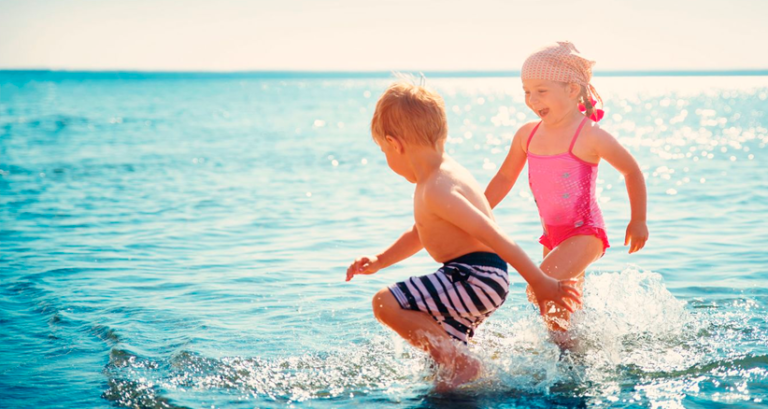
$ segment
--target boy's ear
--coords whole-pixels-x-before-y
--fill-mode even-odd
[[[395,151],[399,153],[403,153],[404,151],[404,145],[402,141],[398,138],[390,135],[386,135],[385,138],[386,142],[390,144],[395,150]]]

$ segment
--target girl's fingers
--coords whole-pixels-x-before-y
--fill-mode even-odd
[[[581,295],[577,290],[573,289],[572,289],[568,291],[568,294],[572,297],[568,297],[571,298],[571,299],[579,304],[581,304]]]
[[[579,296],[581,296],[581,292],[579,289],[579,280],[575,279],[567,279],[569,280],[564,280],[563,283],[566,289],[572,290],[576,292]]]
[[[628,240],[632,243],[631,244],[629,252],[630,254],[638,251],[642,249],[645,245],[647,241],[647,237],[630,237],[629,235],[625,241]],[[627,242],[625,242],[625,245],[627,245]]]
[[[556,301],[557,304],[571,313],[574,313],[574,309],[568,303],[564,301]]]

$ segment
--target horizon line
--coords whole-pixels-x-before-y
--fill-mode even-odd
[[[243,77],[284,79],[341,78],[390,78],[394,74],[399,73],[436,78],[471,78],[520,76],[520,70],[428,70],[424,71],[414,70],[264,70],[235,70],[231,71],[195,70],[132,70],[111,69],[107,70],[97,69],[92,70],[84,69],[6,69],[0,68],[0,75],[50,75],[54,76],[81,75],[93,75],[106,78],[125,79],[137,79],[151,77],[177,77],[208,78],[227,77],[236,78]],[[701,70],[685,69],[614,70],[604,70],[593,73],[593,77],[654,77],[677,76],[768,76],[768,68],[763,69],[705,69]]]

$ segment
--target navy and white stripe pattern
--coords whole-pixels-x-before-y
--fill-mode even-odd
[[[474,331],[480,323],[503,304],[508,293],[509,283],[506,262],[494,253],[476,252],[459,257],[446,263],[434,273],[428,275],[415,277],[390,285],[389,289],[403,309],[420,311],[430,314],[444,329],[452,337],[465,343],[474,335]]]

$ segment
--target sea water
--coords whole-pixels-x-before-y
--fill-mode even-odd
[[[380,252],[412,224],[412,185],[390,171],[368,128],[376,101],[391,79],[349,75],[319,76],[0,72],[0,408],[34,408],[475,407],[756,407],[768,404],[768,221],[768,116],[768,76],[596,77],[594,83],[604,98],[606,115],[601,124],[636,157],[647,179],[649,242],[641,252],[629,256],[623,242],[630,211],[623,179],[607,162],[599,166],[598,193],[612,246],[587,272],[584,309],[574,316],[575,349],[564,354],[552,341],[533,307],[526,302],[524,281],[514,273],[507,303],[481,326],[469,348],[486,366],[481,379],[448,395],[433,391],[435,370],[428,359],[375,321],[369,302],[375,291],[394,281],[434,271],[439,266],[423,253],[376,274],[344,282],[346,266],[357,256]],[[525,106],[519,80],[513,77],[427,78],[427,84],[445,96],[450,131],[446,150],[486,185],[502,163],[517,127],[536,118]],[[525,172],[495,213],[499,225],[536,260],[541,260],[540,224]]]

